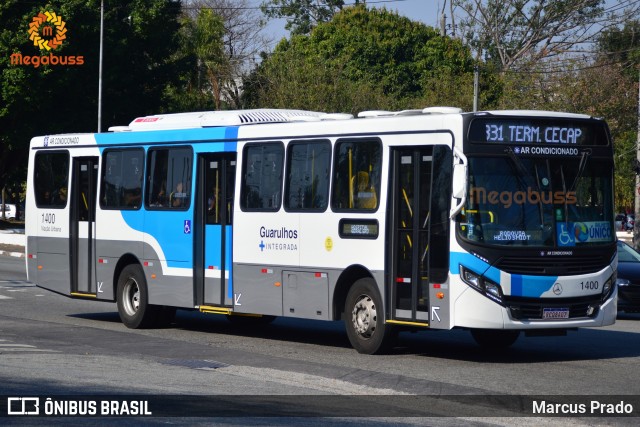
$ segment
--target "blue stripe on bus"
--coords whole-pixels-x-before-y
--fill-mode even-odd
[[[460,265],[465,267],[480,275],[484,274],[487,269],[489,269],[490,265],[471,254],[467,253],[451,252],[450,257],[450,274],[460,274]],[[499,273],[498,278],[499,280]]]
[[[545,292],[549,291],[557,280],[557,276],[546,277],[544,276],[539,276],[519,275],[515,274],[511,276],[511,296],[540,298]]]
[[[193,129],[185,129],[146,131],[123,132],[105,133],[95,134],[95,138],[98,145],[117,144],[137,144],[152,145],[156,143],[174,142],[178,145],[181,141],[186,143],[194,141],[218,140],[220,141],[237,139],[238,129],[237,125],[232,127],[217,127]],[[225,150],[214,150],[217,151],[227,151]],[[235,148],[235,141],[233,145]]]
[[[520,297],[532,297],[537,298],[542,296],[545,292],[549,291],[557,280],[557,276],[536,276],[511,274],[511,290],[510,295]],[[460,274],[460,266],[464,266],[475,273],[479,274],[500,285],[501,283],[501,271],[471,254],[467,253],[452,252],[450,256],[450,274]]]
[[[233,259],[232,261],[233,248],[232,243],[233,239],[232,230],[232,226],[226,226],[226,243],[225,247],[227,252],[227,256],[225,258],[225,271],[229,272],[228,286],[227,289],[227,297],[233,301],[233,275],[231,271],[232,267]]]

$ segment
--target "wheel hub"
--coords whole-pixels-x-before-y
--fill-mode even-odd
[[[375,305],[370,296],[362,295],[355,304],[352,313],[352,320],[355,331],[360,335],[366,338],[368,338],[372,336],[376,328],[377,318],[377,313]]]
[[[125,286],[125,296],[124,303],[125,309],[129,315],[134,315],[138,311],[140,304],[140,291],[136,280],[130,279]]]

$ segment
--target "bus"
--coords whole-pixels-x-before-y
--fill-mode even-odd
[[[123,324],[132,329],[171,324],[178,308],[228,316],[229,320],[254,326],[281,317],[343,322],[351,344],[359,353],[372,354],[392,349],[399,330],[468,329],[479,345],[498,348],[512,345],[519,336],[565,335],[569,329],[613,325],[617,311],[616,267],[617,261],[613,195],[613,147],[606,121],[581,114],[525,110],[470,112],[451,107],[430,107],[420,110],[363,112],[356,115],[280,109],[265,109],[150,115],[102,133],[51,135],[32,138],[30,145],[26,215],[26,261],[29,280],[41,287],[72,298],[115,302]]]

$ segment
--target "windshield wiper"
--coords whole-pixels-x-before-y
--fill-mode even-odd
[[[584,150],[583,150],[582,154],[576,175],[572,184],[569,190],[570,192],[574,190],[577,185],[578,181],[582,176],[586,167],[588,157],[591,153],[591,149],[586,149]]]
[[[561,177],[562,179],[563,191],[565,195],[564,202],[564,210],[565,224],[567,225],[569,221],[568,211],[567,194],[575,190],[579,180],[582,176],[586,167],[588,157],[591,153],[591,149],[584,149],[582,153],[576,174],[572,184],[568,191],[567,191],[564,173],[564,166],[562,163],[560,166]]]
[[[533,177],[530,172],[524,166],[520,160],[515,154],[511,147],[507,147],[505,150],[512,162],[515,164],[521,178],[521,183],[525,185],[528,184],[524,181],[524,177],[527,176],[531,177],[535,184],[536,190],[538,194],[542,194],[539,184],[537,174],[537,167],[536,170],[536,177]],[[544,215],[542,203],[542,197],[538,197],[538,203],[537,203],[540,219],[540,225],[541,229],[544,228]]]

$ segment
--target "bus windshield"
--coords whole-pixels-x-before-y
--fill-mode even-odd
[[[458,222],[458,232],[465,239],[488,245],[559,247],[589,246],[613,242],[615,238],[612,221],[613,216],[612,207],[612,165],[607,161],[591,158],[587,150],[579,157],[535,158],[518,157],[508,149],[506,154],[499,157],[469,157],[469,184],[467,202]]]

